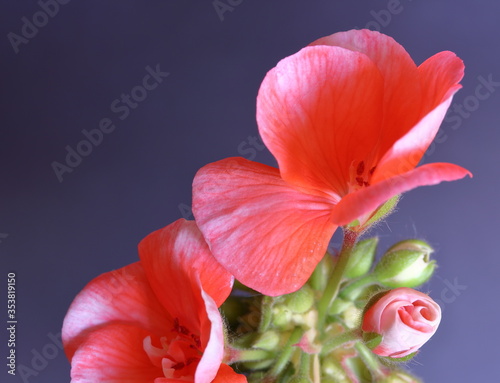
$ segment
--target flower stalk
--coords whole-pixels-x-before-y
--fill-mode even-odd
[[[268,374],[269,378],[275,378],[279,376],[283,371],[292,357],[295,351],[300,350],[294,345],[299,342],[305,330],[300,327],[296,327],[292,332],[287,342],[272,368],[270,370]]]
[[[333,302],[337,296],[344,271],[348,263],[352,251],[356,243],[359,234],[356,232],[348,228],[344,228],[344,239],[342,249],[339,255],[338,260],[326,287],[323,295],[318,305],[318,330],[323,333],[327,317],[327,314]]]

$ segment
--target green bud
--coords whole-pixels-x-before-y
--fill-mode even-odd
[[[383,285],[390,288],[407,287],[412,288],[420,285],[428,281],[432,275],[436,267],[435,261],[430,261],[430,255],[434,250],[426,243],[419,240],[406,240],[399,243],[390,248],[377,265],[374,270],[374,275],[378,282]]]
[[[277,306],[273,307],[272,311],[273,315],[273,321],[272,319],[273,326],[279,328],[284,329],[288,329],[292,327],[293,327],[293,323],[291,323],[292,319],[292,312],[288,309],[280,305],[281,306]]]
[[[361,276],[367,273],[370,269],[373,263],[378,242],[378,238],[374,237],[363,240],[356,244],[355,248],[354,248],[347,265],[344,274],[345,278],[356,278]]]
[[[324,290],[330,277],[332,271],[334,267],[334,258],[328,251],[320,262],[316,267],[308,282],[309,285],[315,290],[320,291]]]
[[[360,323],[362,319],[362,309],[358,308],[354,305],[352,305],[348,307],[348,308],[344,310],[342,314],[342,318],[346,326],[351,329],[359,327],[361,323]]]
[[[421,383],[421,380],[418,379],[410,374],[406,372],[400,371],[394,371],[389,375],[379,382],[382,383]]]
[[[292,312],[297,314],[301,314],[305,313],[311,309],[314,303],[314,293],[311,287],[305,284],[301,289],[293,293],[285,295],[285,299],[284,303],[287,308]]]
[[[262,334],[261,333],[255,342],[252,347],[255,348],[259,348],[270,351],[276,349],[279,343],[280,339],[279,334],[275,331],[270,330],[272,331],[267,331]]]
[[[409,240],[404,240],[397,243],[388,249],[387,253],[398,250],[411,250],[420,251],[426,253],[430,255],[434,250],[429,244],[424,241],[416,239],[407,239]]]
[[[337,297],[332,304],[329,311],[329,315],[337,315],[345,311],[346,310],[351,306],[353,306],[353,302],[349,301],[347,301],[339,297]]]

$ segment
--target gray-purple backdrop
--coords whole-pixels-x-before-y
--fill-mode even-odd
[[[0,380],[4,382],[69,382],[69,366],[57,339],[66,310],[76,294],[96,275],[137,260],[136,246],[143,236],[181,217],[190,218],[191,182],[196,170],[207,163],[230,156],[240,156],[273,165],[271,154],[256,143],[255,97],[263,76],[281,59],[322,36],[343,30],[366,27],[387,33],[405,46],[417,63],[442,50],[454,50],[466,63],[466,76],[447,119],[424,162],[454,162],[471,170],[475,178],[411,191],[401,201],[398,211],[373,233],[382,236],[383,246],[408,237],[422,237],[435,246],[439,267],[432,281],[422,288],[443,304],[444,316],[440,330],[408,367],[429,382],[492,382],[498,380],[498,318],[499,230],[498,165],[500,78],[500,3],[496,0],[409,0],[351,1],[161,0],[137,1],[3,0],[0,6],[0,101],[1,111],[0,160],[1,197],[0,202],[0,319],[7,320],[7,272],[17,273],[17,349],[18,376],[7,375],[5,350],[1,355]],[[94,132],[94,144],[81,143],[99,126],[106,131],[101,140]],[[8,332],[0,330],[1,349],[6,350]],[[156,73],[145,88],[139,89],[147,73]],[[127,103],[121,96],[133,92],[137,102]],[[75,149],[87,154],[81,158],[68,154]]]

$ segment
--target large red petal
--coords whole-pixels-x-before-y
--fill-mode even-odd
[[[384,81],[383,106],[383,130],[379,144],[380,156],[397,140],[416,124],[420,115],[421,87],[418,70],[414,62],[404,48],[392,38],[379,32],[366,30],[353,30],[345,32],[340,32],[317,40],[310,45],[322,45],[337,46],[365,54],[377,67],[382,74]]]
[[[392,146],[385,154],[378,164],[376,169],[370,182],[374,183],[405,173],[415,168],[433,139],[441,123],[445,116],[453,97],[450,97],[424,117],[414,128]]]
[[[228,365],[222,364],[218,372],[216,378],[211,382],[214,383],[246,383],[247,379],[244,375],[238,374],[230,367]]]
[[[92,332],[81,345],[76,352],[72,360],[71,383],[94,383],[98,382],[115,383],[136,383],[153,382],[155,378],[163,376],[162,370],[152,364],[143,347],[143,340],[150,334],[141,328],[121,323],[115,323]]]
[[[240,158],[231,158],[204,166],[196,175],[193,184],[193,210],[197,223],[210,245],[215,257],[241,282],[263,293],[270,295],[279,295],[295,291],[304,284],[325,252],[330,239],[336,228],[331,222],[330,215],[333,201],[327,196],[310,195],[296,190],[282,180],[277,169]]]
[[[166,227],[150,234],[140,242],[139,247],[140,258],[152,287],[158,298],[167,310],[174,318],[178,318],[181,324],[194,331],[199,328],[201,320],[207,316],[201,293],[201,289],[205,290],[219,306],[231,292],[233,278],[216,260],[211,253],[201,233],[194,222],[181,219]]]
[[[400,174],[412,169],[418,164],[427,149],[436,135],[450,105],[454,94],[461,87],[458,83],[463,77],[464,66],[461,60],[452,52],[442,52],[425,61],[419,68],[422,87],[422,119],[404,136],[396,142],[385,154],[379,163],[376,171],[371,181],[376,182],[394,175]]]
[[[385,180],[370,186],[361,189],[344,197],[334,208],[332,220],[338,225],[345,225],[362,216],[373,211],[383,203],[392,197],[417,187],[421,186],[438,184],[443,181],[453,181],[464,177],[467,175],[472,176],[470,172],[463,168],[453,164],[441,163],[433,163],[422,166],[403,174]]]
[[[103,274],[90,282],[75,298],[64,320],[62,334],[66,354],[70,360],[76,350],[85,339],[89,332],[104,324],[115,322],[129,323],[147,329],[150,333],[160,335],[169,329],[168,321],[170,320],[168,315],[155,297],[147,280],[142,266],[138,262],[117,270]]]
[[[260,88],[257,100],[257,119],[260,133],[266,145],[277,159],[282,177],[286,182],[311,189],[317,189],[343,195],[347,193],[351,167],[354,161],[364,161],[369,170],[374,158],[382,127],[383,97],[383,77],[375,65],[366,55],[339,47],[321,46],[305,48],[293,55],[279,62],[277,66],[267,74]]]
[[[433,56],[428,59],[418,67],[422,89],[422,105],[421,116],[424,116],[445,100],[452,96],[462,86],[458,84],[462,79],[464,75],[464,66],[463,61],[452,52],[444,51]]]

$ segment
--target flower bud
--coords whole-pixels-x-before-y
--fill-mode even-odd
[[[398,243],[389,249],[376,266],[374,270],[374,276],[379,283],[387,287],[393,288],[402,287],[416,287],[428,281],[432,275],[436,267],[435,261],[430,261],[430,255],[434,250],[426,243],[419,240],[407,240]]]
[[[273,315],[273,319],[272,322],[274,327],[282,329],[288,329],[293,327],[292,319],[293,313],[288,309],[280,305],[281,306],[277,306],[273,307],[272,311]]]
[[[311,287],[305,284],[301,289],[293,293],[285,295],[285,299],[284,303],[287,308],[292,312],[298,314],[305,313],[310,310],[314,303],[314,293]]]
[[[274,350],[278,346],[280,339],[279,334],[275,331],[270,330],[270,331],[263,332],[265,333],[259,335],[259,336],[255,342],[252,347],[255,348],[260,348],[266,350]]]
[[[370,269],[373,263],[378,242],[378,238],[374,237],[363,240],[357,243],[349,259],[348,263],[344,272],[344,276],[347,278],[356,278],[361,276],[367,273]]]
[[[329,315],[331,315],[331,316],[340,314],[355,304],[351,301],[345,300],[339,297],[337,297],[332,304],[329,311]]]
[[[383,339],[371,350],[377,355],[395,358],[402,358],[416,352],[423,344],[427,342],[436,331],[441,319],[441,310],[438,304],[425,294],[409,288],[404,287],[392,290],[385,294],[367,309],[363,317],[362,330],[365,332],[379,334]]]

